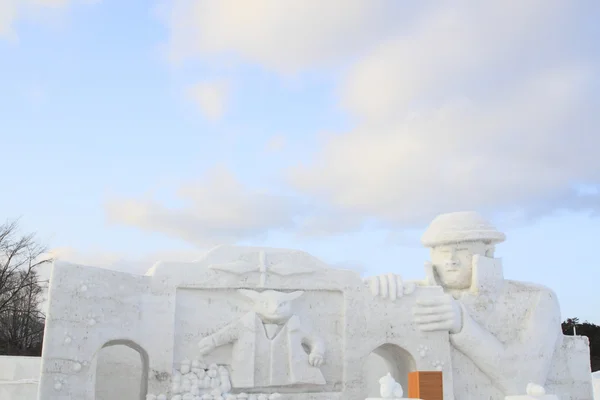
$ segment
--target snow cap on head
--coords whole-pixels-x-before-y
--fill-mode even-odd
[[[469,211],[467,212],[457,212],[442,214],[436,217],[431,223],[423,235],[421,241],[424,246],[429,248],[441,245],[470,241],[484,241],[492,244],[496,244],[504,241],[507,237],[503,233],[498,231],[493,225],[476,212]]]

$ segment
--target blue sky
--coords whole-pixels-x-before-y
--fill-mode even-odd
[[[384,1],[278,2],[259,0],[252,2],[194,2],[10,0],[0,7],[0,138],[5,169],[0,207],[6,219],[22,216],[22,229],[34,231],[62,258],[92,265],[139,271],[159,259],[192,260],[213,244],[229,242],[303,249],[332,264],[361,269],[366,275],[395,271],[408,278],[420,278],[428,253],[417,241],[429,221],[440,212],[475,209],[490,217],[509,239],[496,250],[505,261],[505,276],[548,285],[558,293],[565,318],[574,316],[600,323],[596,291],[600,276],[597,240],[600,236],[598,186],[600,179],[599,89],[600,7],[596,2],[502,2],[497,4],[421,2],[411,8]]]

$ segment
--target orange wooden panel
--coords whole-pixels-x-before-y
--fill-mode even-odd
[[[408,380],[408,398],[415,398],[425,400],[443,400],[443,387],[442,372],[438,371],[418,371],[409,373]]]

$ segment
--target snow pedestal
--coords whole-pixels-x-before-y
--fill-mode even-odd
[[[41,359],[37,357],[0,356],[0,400],[8,399],[31,400],[37,399],[37,395],[39,379],[39,374]]]
[[[546,394],[545,390],[542,386],[531,383],[529,383],[526,388],[526,395],[520,395],[506,396],[504,400],[559,400],[558,396],[550,394]]]
[[[515,395],[513,396],[507,396],[506,395],[505,400],[559,400],[559,397],[555,395],[543,395],[539,396],[523,395]]]
[[[21,381],[8,382],[6,381],[0,381],[0,399],[5,399],[9,400],[13,399],[24,400],[32,400],[37,398],[38,384],[37,380],[23,380]]]
[[[429,400],[444,400],[443,387],[443,375],[441,371],[415,371],[408,374],[409,391],[408,392],[409,398],[425,398]]]

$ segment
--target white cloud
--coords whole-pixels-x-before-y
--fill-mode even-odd
[[[281,152],[284,148],[286,145],[286,137],[282,135],[275,135],[270,138],[267,142],[265,146],[265,150],[269,153],[274,153]]]
[[[216,57],[223,59],[233,56],[252,63],[257,63],[277,72],[290,73],[317,65],[327,65],[352,56],[392,29],[403,20],[403,14],[390,14],[390,2],[382,0],[331,0],[327,1],[309,0],[290,0],[286,1],[260,0],[247,1],[229,0],[175,0],[167,22],[170,29],[170,49],[172,57],[177,60],[195,56],[202,56],[208,61]],[[392,10],[398,10],[400,6],[391,6]]]
[[[297,237],[318,236],[325,236],[338,234],[351,231],[358,231],[364,226],[362,217],[352,212],[346,212],[337,208],[320,206],[314,203],[302,217],[297,219],[296,231]]]
[[[291,175],[291,180],[296,187],[342,209],[401,223],[421,222],[439,212],[461,209],[487,210],[540,207],[543,202],[552,202],[552,208],[571,205],[576,198],[569,195],[572,185],[578,181],[600,183],[600,161],[594,152],[600,145],[600,137],[593,132],[598,125],[597,116],[586,114],[585,94],[588,74],[577,68],[567,68],[547,72],[516,86],[513,91],[495,101],[466,105],[451,105],[413,117],[377,125],[368,123],[344,135],[332,136],[324,145],[315,164],[296,168]]]
[[[334,268],[349,270],[354,271],[358,273],[363,276],[365,276],[368,272],[366,265],[360,262],[352,261],[342,261],[340,262],[333,263],[330,265]]]
[[[557,34],[557,25],[564,24],[568,9],[565,2],[530,0],[525,2],[480,2],[459,7],[455,5],[431,10],[416,21],[411,30],[382,41],[366,56],[352,66],[340,89],[341,103],[346,109],[359,116],[380,122],[384,119],[394,118],[411,107],[434,104],[456,91],[468,91],[480,76],[487,85],[492,86],[510,74],[510,80],[516,78],[529,68],[542,66],[563,56],[564,46]],[[546,43],[549,36],[555,41],[549,50]],[[535,60],[531,61],[531,52],[536,54]]]
[[[213,121],[219,120],[225,115],[228,96],[228,89],[227,84],[221,81],[217,82],[200,82],[193,85],[188,88],[187,95],[199,108],[206,118]]]
[[[294,217],[301,211],[301,207],[289,197],[269,194],[263,191],[251,190],[242,185],[226,168],[212,170],[202,181],[182,186],[178,191],[178,197],[187,205],[182,208],[169,208],[150,199],[146,200],[133,199],[115,200],[108,203],[106,209],[109,219],[113,222],[137,227],[145,230],[165,233],[203,247],[261,237],[273,229],[288,229],[294,226]]]
[[[177,0],[170,16],[170,49],[176,58],[199,56],[204,62],[240,60],[284,74],[331,66],[340,67],[339,104],[357,123],[353,130],[326,137],[312,159],[290,171],[289,184],[318,208],[293,227],[304,233],[354,230],[368,222],[403,224],[422,223],[436,213],[460,209],[514,213],[530,218],[561,208],[598,208],[599,200],[594,196],[581,197],[572,188],[578,184],[599,185],[600,162],[594,152],[600,140],[597,134],[599,101],[597,50],[587,30],[596,20],[589,15],[600,14],[600,6],[541,0],[455,3],[421,2],[408,8],[399,2],[347,0],[282,2],[263,0],[248,2],[229,0],[218,2]]]
[[[18,0],[7,0],[0,3],[0,38],[4,38],[15,39],[16,35],[14,31],[14,22],[17,18],[18,14]]]
[[[50,13],[59,10],[64,9],[76,3],[94,3],[100,0],[2,0],[0,3],[0,39],[4,38],[13,41],[17,40],[17,33],[15,29],[15,25],[19,20],[32,17],[38,17],[42,14]]]
[[[600,161],[595,151],[600,145],[598,110],[600,106],[599,96],[590,88],[598,84],[598,60],[569,51],[570,40],[584,40],[576,35],[575,11],[564,3],[531,1],[517,4],[510,2],[478,3],[477,7],[441,8],[417,22],[409,33],[384,41],[349,70],[340,86],[341,104],[359,119],[359,125],[350,132],[329,136],[322,144],[313,162],[293,168],[289,181],[303,193],[321,200],[326,206],[397,224],[421,223],[440,212],[467,209],[487,211],[509,211],[517,209],[529,215],[549,212],[557,208],[599,207],[599,198],[579,198],[572,186],[577,183],[600,184]]]

